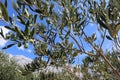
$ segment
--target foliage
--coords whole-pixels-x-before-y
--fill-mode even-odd
[[[111,80],[119,80],[119,76],[118,78],[114,73],[114,71],[110,68],[108,64],[106,64],[106,62],[101,58],[87,57],[82,61],[84,62],[81,68],[84,78],[83,76],[83,80],[85,79],[86,80],[87,79],[94,80],[98,79],[99,80],[99,79],[104,80],[104,79]],[[117,52],[113,52],[109,53],[111,52],[106,52],[106,54],[105,55],[110,62],[118,71],[119,72],[120,72],[120,68],[119,67],[120,63],[119,58],[119,53]],[[91,59],[91,62],[88,60]],[[87,77],[84,76],[88,75],[87,76]]]
[[[11,59],[7,57],[10,57],[2,52],[0,52],[0,80],[25,80],[24,75],[23,77],[20,71],[19,73],[20,69],[19,71],[20,66],[19,66]]]
[[[0,69],[0,80],[31,80],[36,79],[36,76],[34,74],[30,73],[26,75],[24,75],[25,69],[18,64],[17,64],[15,60],[9,57],[10,56],[4,53],[5,52],[0,52],[0,66],[1,64]]]
[[[107,65],[105,61],[101,58],[95,59],[97,58],[91,57],[87,57],[83,60],[83,64],[81,66],[80,72],[82,72],[83,77],[80,78],[80,79],[72,74],[71,74],[66,71],[62,70],[62,72],[56,72],[56,73],[49,71],[51,72],[44,70],[46,71],[41,70],[43,71],[38,71],[34,72],[31,74],[24,74],[25,72],[24,68],[22,68],[16,64],[13,60],[8,58],[8,55],[4,54],[3,53],[2,51],[0,54],[0,60],[1,64],[0,71],[1,76],[0,77],[1,80],[11,80],[9,79],[16,80],[50,80],[48,79],[53,80],[81,80],[79,79],[83,80],[90,79],[90,80],[103,79],[114,80],[118,80],[113,71],[111,70],[113,69],[110,69],[109,65]],[[120,70],[119,67],[120,62],[119,59],[119,54],[118,52],[114,52],[110,53],[111,52],[106,52],[107,54],[105,55],[110,61],[113,66],[118,70]],[[91,59],[91,63],[90,61],[89,59]],[[23,74],[21,73],[22,71],[23,73]],[[4,63],[4,67],[3,65]]]
[[[8,13],[7,12],[6,7],[1,1],[0,3],[0,19],[2,19],[6,21],[10,20],[9,19]],[[6,2],[5,3],[6,5]]]
[[[119,25],[120,20],[119,16],[120,18],[119,12],[120,14],[120,7],[119,5],[120,1],[118,0],[109,0],[108,3],[104,0],[99,1],[101,2],[93,1],[88,1],[89,7],[90,7],[89,9],[91,16],[92,18],[93,16],[92,20],[93,18],[100,26],[101,27],[106,29],[107,31],[108,29],[109,35],[110,36],[106,35],[106,38],[109,40],[114,40],[116,45],[116,48],[119,50],[120,47],[119,46],[120,41],[119,40],[118,35],[119,37],[118,33],[120,29],[120,23]]]
[[[81,49],[78,49],[74,47],[73,43],[69,41],[71,33],[71,32],[75,32],[75,34],[80,34],[79,30],[82,28],[79,26],[84,26],[85,24],[86,18],[83,13],[78,11],[79,9],[80,11],[81,7],[74,7],[75,5],[77,6],[78,4],[76,0],[75,2],[73,1],[71,2],[70,0],[66,2],[67,1],[61,1],[63,2],[57,1],[45,1],[35,0],[33,4],[28,1],[27,0],[23,1],[18,0],[16,4],[13,0],[13,7],[14,9],[17,13],[15,17],[17,21],[15,21],[10,15],[9,18],[9,23],[12,25],[4,27],[12,31],[6,35],[5,39],[8,39],[14,42],[4,47],[3,49],[7,49],[7,48],[11,47],[16,44],[17,44],[19,48],[20,46],[24,45],[24,48],[28,48],[28,45],[31,44],[34,46],[35,55],[36,53],[39,57],[40,58],[45,57],[48,59],[47,63],[58,65],[62,65],[68,63],[72,64],[73,62],[74,64],[74,59],[81,51]],[[15,22],[18,22],[23,25],[22,28],[18,26],[17,26]],[[58,5],[58,7],[53,6],[55,5]],[[54,9],[57,8],[58,8],[58,10]],[[72,35],[71,38],[73,38],[74,39]],[[74,2],[74,4],[71,3]],[[33,6],[34,4],[34,8]],[[61,23],[62,21],[62,25]]]
[[[2,29],[0,35],[4,38],[12,41],[13,42],[2,49],[6,49],[13,46],[17,44],[18,46],[19,47],[23,45],[24,45],[24,48],[29,48],[29,45],[32,44],[34,48],[34,52],[37,57],[34,61],[34,62],[29,65],[26,65],[26,70],[29,71],[35,71],[47,66],[52,65],[66,67],[66,64],[74,64],[75,60],[75,59],[78,55],[85,54],[89,56],[83,61],[85,66],[83,67],[90,67],[89,62],[92,62],[100,58],[100,64],[105,64],[101,62],[106,62],[110,67],[116,74],[116,75],[120,77],[120,75],[109,60],[106,58],[105,53],[104,55],[105,50],[103,50],[103,44],[106,38],[115,42],[116,49],[120,50],[119,49],[120,44],[119,37],[117,37],[120,28],[119,23],[119,13],[120,9],[119,5],[120,1],[116,0],[110,0],[107,2],[104,0],[97,1],[91,0],[22,0],[12,1],[12,3],[13,7],[16,12],[14,17],[9,16],[9,20],[7,16],[8,14],[6,8],[7,0],[5,0],[5,1],[4,5],[1,1],[0,9],[1,11],[0,18],[5,21],[6,21],[7,25],[5,25],[5,28],[9,29],[11,31],[5,36],[7,37],[3,36]],[[90,22],[94,23],[96,22],[100,25],[96,27],[98,32],[99,31],[101,36],[101,40],[100,40],[96,37],[96,33],[87,34],[88,24],[90,24]],[[96,63],[91,66],[93,67],[99,63]],[[91,57],[96,59],[91,61]],[[17,23],[18,23],[23,26],[18,26]],[[108,30],[109,35],[106,35]],[[89,50],[86,49],[87,46]],[[5,11],[2,10],[5,9]],[[5,13],[4,15],[2,14]],[[47,59],[42,59],[45,58]]]
[[[46,72],[40,72],[37,78],[35,79],[38,80],[79,80],[79,78],[72,75],[68,73],[64,72],[60,72],[56,73],[52,72],[44,73]]]
[[[12,58],[11,60],[7,54],[4,54],[4,52],[0,52],[0,66],[1,64],[0,69],[0,80],[12,80],[10,79],[15,80],[50,80],[48,79],[53,80],[79,80],[78,78],[64,71],[63,73],[63,71],[61,72],[53,73],[55,72],[46,71],[46,72],[44,71],[40,71],[40,72],[38,71],[37,73],[37,71],[33,73],[30,74],[30,73],[26,75],[25,72],[24,68],[21,67],[17,64],[16,63]]]

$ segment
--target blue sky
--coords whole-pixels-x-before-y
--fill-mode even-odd
[[[34,51],[33,50],[33,46],[30,45],[28,49],[24,49],[24,47],[23,46],[19,48],[18,49],[17,45],[14,46],[5,50],[6,53],[9,53],[15,55],[23,55],[30,58],[35,58]],[[99,32],[97,30],[97,26],[99,25],[95,24],[89,24],[86,29],[86,32],[89,36],[90,35],[95,32],[97,35],[96,35],[99,41],[101,41]],[[104,45],[103,48],[104,50],[108,48],[110,50],[111,50],[112,44],[112,42],[108,40],[105,39]],[[8,11],[10,16],[13,16],[13,12],[15,14],[17,13],[12,9],[12,5],[10,4],[12,4],[11,0],[9,0],[8,3],[9,3],[8,6]],[[6,41],[1,38],[0,39],[0,48],[1,48],[6,45],[10,43],[10,41]],[[79,63],[80,62],[81,64],[81,60],[86,56],[84,55],[81,56],[81,55],[76,58],[76,63]],[[5,23],[4,22],[0,20],[0,25],[1,27],[5,25]],[[86,50],[89,50],[90,49],[89,46],[88,47],[85,43],[84,46],[86,46]],[[3,28],[4,33],[7,33],[9,31]],[[19,24],[16,25],[21,26]]]

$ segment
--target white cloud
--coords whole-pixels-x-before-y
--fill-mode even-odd
[[[7,42],[7,40],[3,39],[3,38],[0,34],[0,47],[6,46],[5,45]],[[3,30],[3,34],[4,36],[10,31],[3,26],[0,26],[0,30],[1,28]],[[0,31],[1,33],[1,29]]]
[[[33,51],[29,49],[27,51],[30,53]]]
[[[1,39],[1,36],[0,39],[0,47],[6,46],[5,45],[7,42],[7,40]]]

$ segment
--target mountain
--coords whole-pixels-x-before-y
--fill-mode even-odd
[[[8,54],[10,58],[15,60],[17,64],[18,64],[23,67],[24,65],[32,62],[32,59],[24,56],[22,55],[16,55]]]

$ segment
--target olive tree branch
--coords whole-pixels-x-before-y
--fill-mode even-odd
[[[99,53],[101,56],[105,61],[111,68],[116,75],[120,78],[120,74],[119,73],[112,65],[109,61],[103,54],[103,52],[99,52]]]
[[[83,34],[88,40],[88,42],[96,51],[99,54],[111,68],[115,74],[120,78],[120,75],[119,72],[112,66],[112,64],[109,62],[109,60],[105,57],[105,55],[103,55],[103,51],[101,51],[102,50],[94,46],[93,46],[92,42],[88,38],[84,31],[82,30],[83,31]],[[103,40],[101,44],[102,45],[104,41],[104,39]],[[104,35],[105,36],[105,34]],[[106,38],[104,37],[104,38]],[[101,48],[101,47],[100,48]]]
[[[78,50],[78,52],[88,54],[86,55],[95,56],[97,55],[91,53],[85,52],[83,48],[79,43],[75,37],[74,34],[71,33],[69,34],[71,38],[75,41],[80,50]],[[68,32],[66,30],[63,31]]]

